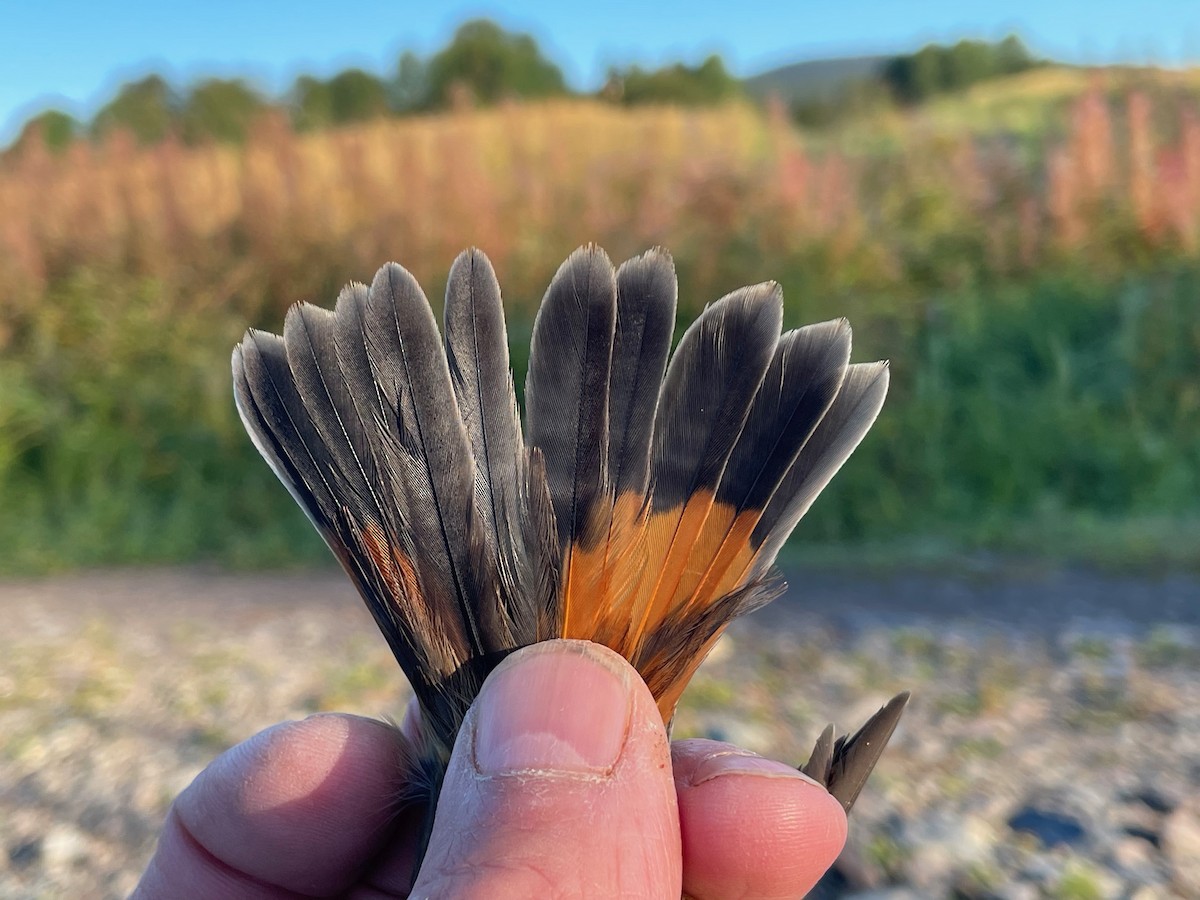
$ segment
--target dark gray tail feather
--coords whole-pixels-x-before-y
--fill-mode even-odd
[[[889,385],[889,371],[887,362],[849,364],[839,391],[770,498],[755,530],[753,540],[762,548],[754,568],[757,575],[771,565],[783,544],[817,497],[841,467],[869,430],[881,410]]]
[[[670,352],[677,302],[677,283],[671,255],[659,247],[622,264],[617,271],[617,327],[613,348],[609,400],[608,466],[613,496],[629,493],[643,498],[648,487],[652,432],[659,401],[659,393]]]
[[[765,510],[841,390],[845,378],[850,355],[851,331],[846,319],[837,319],[786,332],[780,337],[768,369],[750,407],[748,416],[730,456],[726,473],[717,489],[717,501],[729,503],[739,512],[752,509]]]
[[[560,546],[565,552],[564,567],[568,566],[573,545],[586,539],[592,513],[608,494],[607,439],[609,430],[608,393],[617,315],[617,288],[614,268],[604,251],[593,245],[576,250],[558,269],[537,312],[533,330],[525,392],[529,444],[539,450],[544,457],[546,476],[554,506]]]
[[[539,611],[552,607],[557,586],[558,544],[552,533],[547,535],[546,517],[554,515],[541,495],[545,489],[543,469],[534,466],[525,443],[510,364],[508,340],[499,284],[490,261],[480,250],[472,249],[461,253],[450,270],[444,312],[444,343],[451,379],[475,460],[475,493],[489,555],[493,558],[502,605],[508,617],[514,642],[518,645],[538,640]]]
[[[654,510],[678,510],[681,517],[686,514],[688,502],[700,491],[716,492],[778,343],[782,318],[782,295],[776,283],[765,283],[736,290],[708,306],[684,334],[666,370],[654,425],[651,464],[651,505]]]
[[[848,814],[851,810],[898,724],[911,693],[904,691],[892,698],[852,735],[843,735],[834,739],[834,725],[827,726],[818,739],[807,763],[800,767],[802,772],[825,786],[832,796],[839,801]]]
[[[301,304],[289,310],[282,338],[251,330],[233,356],[236,403],[252,439],[326,540],[362,594],[420,699],[433,753],[447,759],[461,720],[488,671],[507,651],[539,639],[539,621],[552,616],[553,601],[542,595],[555,589],[558,547],[540,465],[527,465],[510,474],[479,448],[479,410],[487,410],[502,452],[515,467],[522,447],[509,374],[498,291],[491,297],[490,266],[463,273],[481,298],[451,296],[447,309],[469,319],[479,309],[483,322],[454,328],[456,346],[470,342],[474,382],[452,381],[442,340],[425,295],[409,273],[393,263],[381,269],[369,289],[357,284],[343,291],[333,312]],[[470,430],[460,414],[459,395],[472,418]],[[505,503],[516,503],[518,515],[495,511]],[[504,478],[495,505],[488,491]],[[464,288],[462,274],[450,288]],[[477,458],[486,472],[478,480]],[[513,520],[521,531],[504,530]]]

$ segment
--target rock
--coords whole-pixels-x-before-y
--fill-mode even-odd
[[[979,888],[990,888],[991,884],[981,884],[975,876],[994,869],[994,850],[997,839],[996,828],[979,816],[967,814],[952,815],[941,810],[904,824],[902,841],[904,848],[903,872],[908,883],[921,890],[923,896],[951,896],[955,885],[973,883],[972,892],[964,895],[970,897],[989,896]]]
[[[53,826],[45,834],[42,845],[42,852],[45,868],[52,872],[61,872],[68,869],[88,857],[87,837],[73,826],[59,823]]]
[[[1152,844],[1137,837],[1126,837],[1117,840],[1112,849],[1109,866],[1128,882],[1135,884],[1148,885],[1163,879],[1160,857]]]
[[[8,850],[8,858],[14,869],[25,869],[39,862],[42,858],[43,842],[39,836],[28,840],[21,841],[10,846]]]
[[[708,724],[703,733],[706,738],[733,744],[752,751],[763,753],[769,752],[772,737],[770,729],[766,725],[731,717],[721,722]]]
[[[838,900],[849,895],[852,890],[848,885],[846,877],[836,863],[820,880],[807,896],[807,900]]]
[[[1129,837],[1139,839],[1154,848],[1160,847],[1164,816],[1141,803],[1135,803],[1122,808],[1119,818],[1121,832]]]
[[[1014,831],[1032,834],[1047,848],[1062,846],[1079,846],[1086,842],[1088,833],[1082,822],[1073,816],[1060,812],[1039,808],[1035,806],[1026,806],[1009,818],[1007,825]]]
[[[868,862],[861,843],[851,837],[829,874],[840,883],[843,893],[861,892],[881,888],[885,882],[884,874],[879,867]]]
[[[1039,900],[1041,893],[1035,885],[1027,882],[1013,882],[997,889],[994,896],[999,900]]]
[[[1064,867],[1064,861],[1061,857],[1043,854],[1030,857],[1017,871],[1017,876],[1022,882],[1034,885],[1044,885],[1057,884],[1061,877]]]
[[[856,832],[852,830],[847,842],[835,863],[808,895],[808,900],[837,900],[844,897],[856,896],[882,888],[885,880],[882,872],[879,867],[868,862],[864,848]]]
[[[1175,900],[1172,894],[1166,887],[1159,885],[1145,885],[1138,888],[1130,895],[1129,900]]]
[[[1188,897],[1200,897],[1200,796],[1193,796],[1188,798],[1166,817],[1162,833],[1162,850],[1170,868],[1172,882],[1176,889]]]
[[[981,873],[974,871],[962,871],[957,873],[950,883],[947,895],[957,900],[997,900],[996,884],[992,883],[994,873],[986,873],[986,877],[980,877]]]
[[[1172,812],[1178,804],[1177,800],[1164,792],[1159,787],[1152,785],[1143,785],[1129,798],[1139,802],[1154,813],[1165,814]]]
[[[1132,869],[1153,863],[1154,857],[1154,845],[1138,836],[1130,836],[1120,840],[1114,845],[1112,855],[1113,861],[1123,869]]]

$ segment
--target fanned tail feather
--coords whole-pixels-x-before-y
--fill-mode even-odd
[[[673,603],[695,605],[733,590],[741,583],[745,562],[758,550],[751,538],[762,513],[829,408],[843,382],[850,355],[850,327],[843,318],[788,332],[781,337],[714,498],[721,515],[712,518],[704,540],[696,542],[687,577],[678,588]]]
[[[770,568],[787,538],[818,496],[865,436],[881,410],[890,382],[887,362],[848,365],[845,378],[834,400],[766,506],[751,539],[759,550],[749,571],[760,576]]]
[[[782,316],[782,303],[777,284],[766,284],[735,291],[708,307],[686,332],[667,369],[654,426],[648,506],[645,534],[647,564],[631,605],[636,638],[630,659],[639,662],[641,644],[651,629],[668,614],[695,544],[714,510],[716,491],[777,344]]]
[[[485,539],[494,558],[500,596],[514,643],[521,646],[537,640],[539,611],[553,605],[556,592],[558,544],[553,534],[547,535],[544,471],[532,465],[524,442],[509,358],[509,350],[500,287],[489,259],[477,249],[462,252],[451,268],[447,288],[444,318],[445,349],[451,377],[476,464],[476,498],[484,524]]]
[[[333,313],[302,305],[289,310],[282,338],[251,330],[233,355],[237,407],[255,444],[319,530],[359,590],[414,687],[437,739],[433,752],[447,756],[462,718],[496,655],[513,647],[511,630],[499,602],[493,554],[488,553],[485,527],[474,505],[474,458],[455,400],[432,312],[414,280],[396,265],[383,268],[370,289],[355,284],[343,292]]]
[[[828,726],[819,738],[808,762],[800,770],[827,787],[832,796],[840,802],[847,813],[851,810],[896,728],[910,697],[906,690],[892,698],[852,735],[843,735],[834,740],[834,726]]]
[[[345,481],[350,493],[343,498],[343,503],[352,505],[352,512],[360,518],[368,516],[382,522],[386,505],[375,487],[380,481],[368,438],[339,367],[334,334],[336,318],[334,312],[306,304],[299,304],[291,309],[285,320],[283,339],[292,380],[333,467]]]
[[[597,605],[604,602],[597,589],[602,573],[595,551],[608,535],[611,510],[611,489],[608,470],[609,401],[608,392],[616,324],[617,293],[614,269],[606,254],[594,245],[576,250],[559,269],[548,288],[534,324],[525,396],[530,444],[542,454],[561,547],[560,606],[563,635],[578,634],[595,621]]]
[[[426,745],[415,762],[435,794],[457,732],[487,673],[504,654],[524,644],[565,636],[605,642],[634,662],[668,722],[687,683],[732,619],[778,597],[784,588],[772,565],[786,538],[876,420],[888,387],[887,363],[849,364],[851,334],[844,319],[781,333],[783,295],[773,282],[740,289],[709,306],[687,331],[669,362],[678,288],[668,253],[655,249],[614,269],[604,251],[591,245],[574,252],[558,270],[536,315],[526,387],[527,432],[523,434],[511,371],[500,288],[488,258],[476,249],[459,255],[448,279],[443,337],[417,281],[395,263],[381,268],[370,287],[350,285],[331,312],[303,304],[289,311],[281,337],[251,330],[233,354],[236,407],[255,445],[320,532],[363,596],[420,699]],[[822,734],[806,767],[849,811],[901,716],[908,695],[895,697],[852,736]]]
[[[577,617],[569,637],[586,637],[626,653],[631,645],[630,594],[644,574],[648,563],[644,538],[652,436],[659,393],[670,350],[677,298],[677,284],[672,259],[664,250],[656,249],[623,263],[617,271],[617,322],[609,388],[609,426],[606,455],[609,469],[609,508],[604,514],[609,525],[600,546],[589,552],[599,570],[594,589],[599,599],[589,618]]]
[[[498,596],[498,584],[491,557],[480,546],[486,540],[484,527],[474,503],[475,467],[470,442],[456,403],[441,340],[429,303],[412,275],[396,264],[387,264],[377,274],[371,286],[363,318],[368,360],[387,407],[378,432],[385,450],[383,462],[393,481],[405,487],[405,509],[426,514],[408,516],[415,543],[423,549],[416,563],[427,589],[438,593],[430,599],[436,609],[456,612],[464,627],[467,644],[466,660],[512,647]]]

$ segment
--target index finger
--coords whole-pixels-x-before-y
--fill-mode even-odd
[[[733,746],[709,740],[681,740],[671,746],[679,808],[684,864],[684,889],[694,900],[715,900],[727,897],[796,898],[808,892],[838,857],[847,836],[847,820],[842,806],[826,789],[791,766],[770,760]]]
[[[285,897],[335,894],[352,886],[399,826],[397,811],[403,789],[406,742],[397,730],[381,722],[350,715],[321,715],[275,726],[228,750],[209,765],[173,803],[155,853],[133,897],[143,900],[160,897],[203,896]]]

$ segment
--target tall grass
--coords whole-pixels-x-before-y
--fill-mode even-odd
[[[901,140],[817,149],[780,116],[737,105],[714,110],[620,109],[596,103],[562,102],[376,123],[339,131],[295,135],[280,120],[264,120],[245,147],[136,146],[120,136],[51,157],[32,146],[0,167],[0,569],[211,557],[250,565],[312,558],[318,543],[240,432],[229,397],[228,352],[247,324],[278,328],[287,305],[301,299],[329,303],[346,280],[369,278],[379,263],[394,257],[412,269],[436,302],[454,253],[470,243],[485,248],[499,269],[522,369],[530,317],[555,266],[577,244],[594,239],[620,259],[658,242],[672,248],[680,273],[683,318],[737,284],[773,277],[784,283],[789,324],[847,313],[856,326],[856,358],[892,356],[895,388],[882,422],[801,529],[811,540],[844,540],[936,532],[993,544],[1050,523],[1137,517],[1178,522],[1200,517],[1200,319],[1194,310],[1200,278],[1200,107],[1142,92],[1115,98],[1097,85],[1039,146],[925,131],[916,116]]]
[[[17,299],[34,304],[50,286],[81,269],[148,276],[172,287],[184,303],[203,296],[246,316],[270,319],[295,300],[327,296],[349,277],[363,277],[383,258],[401,257],[423,279],[434,283],[457,251],[470,242],[487,248],[522,309],[529,310],[557,261],[578,242],[591,238],[623,255],[657,242],[669,244],[682,263],[696,266],[695,287],[712,289],[726,267],[758,270],[803,258],[823,288],[894,289],[956,284],[979,276],[1016,275],[1069,261],[1118,267],[1163,253],[1195,251],[1200,213],[1200,105],[1171,96],[1156,106],[1144,90],[1114,98],[1097,86],[1082,97],[1040,149],[921,129],[918,115],[898,146],[889,139],[883,152],[814,150],[782,118],[737,105],[715,110],[627,109],[577,101],[378,122],[341,130],[296,135],[280,118],[264,118],[245,147],[162,145],[143,149],[119,133],[100,145],[82,142],[55,156],[34,140],[0,166],[0,272],[8,288],[7,320]]]

